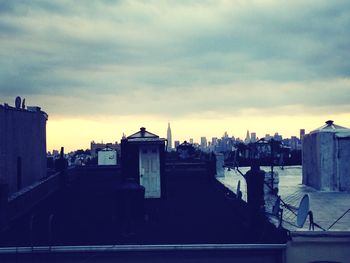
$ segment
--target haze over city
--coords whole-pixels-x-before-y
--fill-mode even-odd
[[[50,116],[47,125],[47,150],[56,149],[63,145],[69,150],[88,148],[91,140],[110,142],[119,141],[123,133],[128,135],[138,130],[142,126],[161,136],[166,137],[167,122],[171,123],[174,140],[199,140],[200,136],[221,137],[226,130],[230,136],[244,138],[247,130],[256,132],[259,137],[277,132],[286,137],[299,134],[299,128],[305,128],[307,132],[320,126],[330,118],[340,125],[350,128],[350,81],[349,77],[350,59],[349,47],[350,5],[349,1],[295,1],[291,2],[271,1],[117,1],[91,1],[86,6],[68,1],[5,1],[0,4],[0,93],[1,103],[14,101],[16,95],[26,99],[27,105],[39,105]]]

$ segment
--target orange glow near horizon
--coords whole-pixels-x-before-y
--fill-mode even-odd
[[[129,135],[138,131],[140,127],[144,126],[150,131],[166,139],[167,122],[170,122],[172,131],[173,140],[179,140],[180,142],[193,138],[195,142],[199,142],[201,136],[206,136],[209,142],[213,136],[220,138],[226,130],[229,135],[244,139],[247,131],[256,132],[259,138],[263,137],[267,134],[273,135],[276,131],[285,138],[289,138],[293,135],[299,137],[299,130],[303,128],[308,132],[323,125],[326,120],[331,119],[337,124],[346,127],[350,127],[350,113],[333,116],[324,115],[310,116],[272,116],[264,118],[260,117],[252,116],[226,117],[217,119],[194,116],[183,119],[175,119],[171,120],[147,116],[110,117],[80,118],[56,118],[52,115],[47,122],[47,150],[60,149],[61,145],[65,147],[65,153],[79,149],[90,149],[90,141],[101,142],[120,142],[123,133]]]

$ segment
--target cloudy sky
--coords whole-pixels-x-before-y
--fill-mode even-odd
[[[300,127],[309,131],[320,126],[329,118],[341,125],[350,127],[350,1],[251,1],[247,0],[233,1],[163,1],[55,1],[0,1],[0,103],[13,103],[15,96],[19,95],[26,98],[27,105],[38,105],[50,115],[47,126],[48,150],[64,145],[67,149],[88,148],[90,140],[119,141],[123,132],[129,134],[144,126],[161,136],[166,136],[167,121],[171,122],[174,139],[184,140],[191,137],[198,141],[200,136],[221,136],[225,131],[237,137],[244,137],[247,129],[257,132],[259,136],[278,131],[285,136],[298,135]]]

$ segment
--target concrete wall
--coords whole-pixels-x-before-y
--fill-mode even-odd
[[[302,163],[303,175],[302,182],[304,185],[308,185],[313,187],[317,189],[321,189],[321,182],[320,178],[321,174],[320,172],[319,157],[320,148],[319,147],[319,138],[314,134],[309,134],[304,136],[303,142],[302,159]]]
[[[39,110],[34,112],[0,105],[0,180],[8,185],[9,195],[37,181],[46,176],[46,127],[47,115]]]
[[[291,234],[292,240],[288,242],[287,246],[286,255],[286,263],[292,263],[296,262],[300,263],[321,262],[350,262],[350,232],[319,232],[305,232],[301,233],[295,232]]]
[[[191,245],[176,244],[172,245],[132,245],[122,246],[118,245],[96,246],[81,246],[77,247],[71,246],[67,247],[63,246],[41,247],[0,248],[0,260],[2,263],[7,262],[87,262],[103,262],[107,263],[112,262],[122,262],[137,263],[142,262],[163,263],[161,262],[175,263],[179,262],[184,263],[192,263],[196,262],[211,263],[230,263],[234,262],[251,263],[278,263],[283,262],[282,258],[284,250],[284,245],[272,245],[230,244],[219,244],[209,245],[197,244]]]

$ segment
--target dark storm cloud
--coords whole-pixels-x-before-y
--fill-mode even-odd
[[[178,1],[119,1],[93,1],[85,5],[70,1],[9,1],[0,4],[0,57],[0,97],[8,98],[18,95],[38,97],[48,96],[47,101],[62,100],[71,105],[66,107],[53,107],[58,103],[51,103],[49,107],[52,113],[67,114],[71,111],[78,112],[83,103],[93,105],[96,99],[112,102],[118,101],[121,106],[117,112],[105,105],[86,108],[82,114],[89,113],[91,108],[95,113],[124,114],[142,112],[149,114],[182,115],[204,112],[244,111],[251,108],[265,110],[287,107],[318,109],[322,107],[334,107],[341,111],[347,111],[346,102],[349,98],[350,40],[350,3],[346,1],[313,1],[309,2],[299,1],[292,2],[268,1],[263,4],[255,1],[187,1],[182,3]]]

